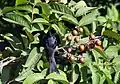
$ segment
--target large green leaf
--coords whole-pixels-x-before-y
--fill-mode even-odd
[[[79,26],[81,26],[85,25],[90,24],[94,21],[96,20],[96,16],[100,14],[97,12],[99,11],[95,10],[90,13],[84,16],[83,17],[79,22]]]
[[[2,13],[4,13],[4,14],[11,11],[18,10],[23,10],[27,11],[32,12],[32,6],[28,5],[22,5],[18,6],[12,7],[7,7],[3,8]]]
[[[75,15],[77,17],[78,17],[84,14],[89,12],[91,10],[96,8],[94,7],[82,7],[78,9]]]
[[[105,30],[103,33],[104,36],[109,36],[107,37],[113,38],[119,41],[120,41],[120,34],[117,33],[110,30]]]
[[[43,77],[41,73],[35,73],[33,74],[32,74],[25,79],[23,83],[24,84],[33,84],[38,81],[42,79],[44,79],[44,75]]]
[[[71,15],[66,14],[62,16],[61,15],[60,20],[62,20],[67,21],[73,24],[78,25],[78,22],[76,18]]]
[[[19,15],[14,13],[7,13],[3,19],[9,22],[17,24],[28,27],[29,28],[30,28],[30,24],[27,19],[22,16]]]
[[[41,55],[37,47],[34,47],[31,51],[24,66],[25,67],[34,67],[37,62],[38,62],[42,55],[42,53]]]
[[[110,58],[114,58],[112,57],[118,56],[118,52],[119,48],[116,46],[109,46],[105,51],[105,52],[108,56]]]
[[[62,14],[66,14],[73,15],[72,10],[71,12],[70,8],[63,4],[55,3],[50,3],[51,9],[52,7],[52,12]]]
[[[63,84],[68,84],[68,81],[66,76],[65,73],[60,71],[60,74],[55,73],[55,72],[50,74],[45,78],[48,79],[56,80],[62,83]]]
[[[30,68],[28,68],[21,73],[19,75],[16,79],[15,77],[15,81],[20,81],[25,79],[26,78],[30,75],[34,73]]]

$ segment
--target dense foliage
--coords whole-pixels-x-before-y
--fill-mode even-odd
[[[119,69],[120,63],[120,33],[119,35],[120,29],[120,14],[115,5],[108,4],[110,5],[105,8],[100,3],[100,7],[88,7],[87,4],[83,1],[72,0],[67,3],[63,0],[55,2],[52,0],[48,3],[37,0],[11,0],[11,3],[7,0],[1,0],[0,3],[0,61],[0,84],[119,84],[120,82],[120,67]],[[41,46],[41,42],[40,37],[43,33],[47,33],[51,29],[55,29],[60,39],[60,43],[57,47],[55,56],[57,64],[60,74],[52,73],[48,73],[49,65],[48,57],[46,55],[44,51],[44,47]],[[103,8],[105,13],[101,12]]]

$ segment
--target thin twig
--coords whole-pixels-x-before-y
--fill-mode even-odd
[[[18,58],[15,57],[8,57],[0,61],[0,68],[4,67],[5,66],[14,61]],[[6,62],[4,62],[5,60]],[[7,61],[7,60],[8,60],[9,61]]]

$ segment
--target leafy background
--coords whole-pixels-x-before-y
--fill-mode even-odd
[[[67,1],[61,0],[56,1],[52,0],[48,3],[45,3],[44,0],[6,0],[0,0],[0,60],[1,58],[0,65],[0,84],[120,84],[120,68],[119,70],[120,63],[120,43],[119,45],[120,37],[120,10],[118,10],[120,6],[120,2],[117,0],[111,1],[109,0],[105,2],[104,0],[101,1],[91,0],[80,1],[76,0]],[[74,45],[74,41],[69,44],[68,45],[68,41],[65,39],[76,26],[82,27],[84,32],[80,34],[82,43],[86,43],[91,32],[97,36],[101,36],[102,45],[104,49],[104,52],[98,48],[91,49],[93,51],[86,50],[86,56],[83,64],[76,61],[72,63],[67,59],[62,58],[67,52],[62,53],[62,54],[58,60],[57,66],[60,72],[60,74],[53,73],[49,74],[48,72],[49,64],[46,56],[44,52],[44,47],[40,46],[40,42],[39,35],[42,35],[41,31],[47,33],[48,29],[54,28],[58,34],[60,38],[61,44],[57,47],[62,47],[66,45],[70,46]],[[92,3],[95,2],[95,4]]]

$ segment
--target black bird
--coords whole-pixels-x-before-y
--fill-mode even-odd
[[[48,31],[48,33],[43,35],[42,40],[43,47],[45,48],[45,51],[47,55],[49,58],[49,65],[50,63],[49,69],[49,73],[50,73],[54,72],[59,73],[59,72],[56,65],[55,56],[55,52],[54,52],[56,47],[59,43],[59,40],[57,39],[59,39],[57,34],[55,30],[52,29]]]

